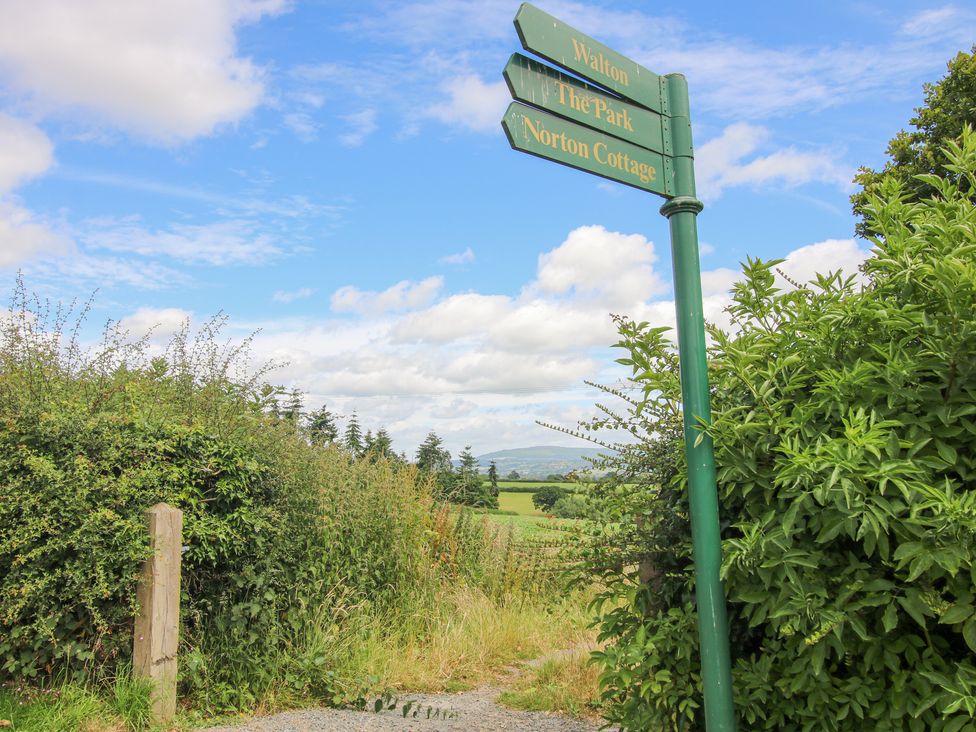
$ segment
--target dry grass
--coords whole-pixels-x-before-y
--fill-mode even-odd
[[[475,589],[459,587],[447,591],[432,609],[423,632],[398,633],[386,636],[377,628],[370,634],[362,649],[364,670],[379,679],[382,685],[406,691],[461,690],[496,680],[506,667],[520,660],[532,658],[582,642],[587,637],[585,600],[573,594],[555,603],[551,598],[537,600],[528,595],[498,601]]]
[[[550,658],[540,665],[531,669],[517,680],[513,688],[500,694],[498,701],[504,705],[523,710],[565,713],[578,718],[596,719],[599,715],[599,669],[589,662],[589,651],[597,649],[593,642],[580,647],[574,654]]]

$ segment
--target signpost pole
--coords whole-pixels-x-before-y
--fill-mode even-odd
[[[683,75],[671,74],[665,77],[672,133],[675,195],[660,208],[670,225],[686,453],[688,465],[691,521],[706,725],[707,732],[734,732],[735,726],[727,619],[724,591],[720,578],[721,551],[716,476],[712,440],[699,430],[700,422],[711,422],[696,216],[704,206],[696,196],[687,84]]]

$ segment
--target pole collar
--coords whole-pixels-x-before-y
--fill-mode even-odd
[[[689,212],[696,215],[701,212],[704,207],[703,202],[693,196],[677,196],[665,202],[660,209],[660,213],[668,218],[677,213]]]

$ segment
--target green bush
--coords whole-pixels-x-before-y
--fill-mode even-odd
[[[566,495],[566,491],[560,487],[552,485],[546,485],[540,487],[532,496],[532,503],[538,510],[547,512],[551,511],[556,502]]]
[[[19,284],[10,313],[0,326],[0,679],[108,675],[130,655],[137,574],[147,551],[145,508],[163,500],[184,510],[182,684],[223,708],[249,704],[273,679],[271,659],[293,644],[310,612],[339,613],[345,606],[382,607],[413,588],[425,567],[431,503],[427,486],[416,484],[413,470],[382,460],[356,462],[337,449],[313,447],[294,421],[268,414],[276,391],[261,384],[262,374],[242,376],[246,345],[230,349],[218,343],[220,319],[207,324],[193,341],[181,332],[162,356],[150,358],[148,341],[132,343],[116,329],[108,328],[101,345],[88,354],[66,331],[65,318],[29,297]]]
[[[946,178],[926,177],[937,197],[910,204],[892,181],[868,202],[874,250],[862,268],[863,281],[827,276],[781,288],[774,271],[777,262],[749,261],[734,291],[732,335],[713,330],[710,366],[714,420],[708,431],[714,438],[723,524],[724,575],[729,598],[735,700],[741,728],[775,730],[969,730],[976,708],[976,354],[976,211],[966,191],[976,190],[976,133],[966,131],[961,146],[950,145]],[[650,554],[674,540],[673,564],[640,584],[634,571],[604,568],[613,581],[601,600],[603,684],[610,719],[629,729],[703,729],[695,620],[687,561],[690,537],[673,529],[685,521],[684,472],[679,470],[675,486],[659,486],[644,498],[646,506],[665,500],[672,490],[681,500],[669,517],[640,511],[641,495],[632,499],[645,524],[636,533]],[[680,401],[672,353],[660,330],[624,321],[621,328],[635,380],[645,388],[642,408],[675,414]]]
[[[560,497],[552,506],[550,510],[552,514],[558,518],[575,519],[587,517],[589,508],[588,502],[584,496],[580,495],[571,494]]]

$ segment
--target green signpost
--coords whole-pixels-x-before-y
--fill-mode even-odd
[[[618,98],[597,88],[517,53],[511,57],[503,72],[513,98],[557,114],[655,152],[671,155],[670,134],[665,136],[665,120],[669,126],[669,118]]]
[[[516,53],[505,67],[504,75],[514,98],[528,104],[512,103],[501,122],[511,145],[516,149],[655,193],[667,199],[660,209],[670,226],[691,520],[706,726],[708,732],[734,732],[735,726],[726,606],[720,575],[721,550],[715,464],[711,439],[698,428],[711,421],[696,218],[703,206],[696,196],[687,81],[681,74],[657,75],[529,4],[521,5],[514,22],[524,48],[616,94],[609,94]]]
[[[523,3],[515,16],[514,23],[523,47],[533,53],[598,84],[654,111],[666,113],[662,97],[661,78],[654,73],[528,3]]]
[[[662,155],[534,108],[513,101],[501,122],[513,148],[652,192],[667,195],[674,195],[673,186],[670,180],[670,165],[665,169],[665,160]]]

